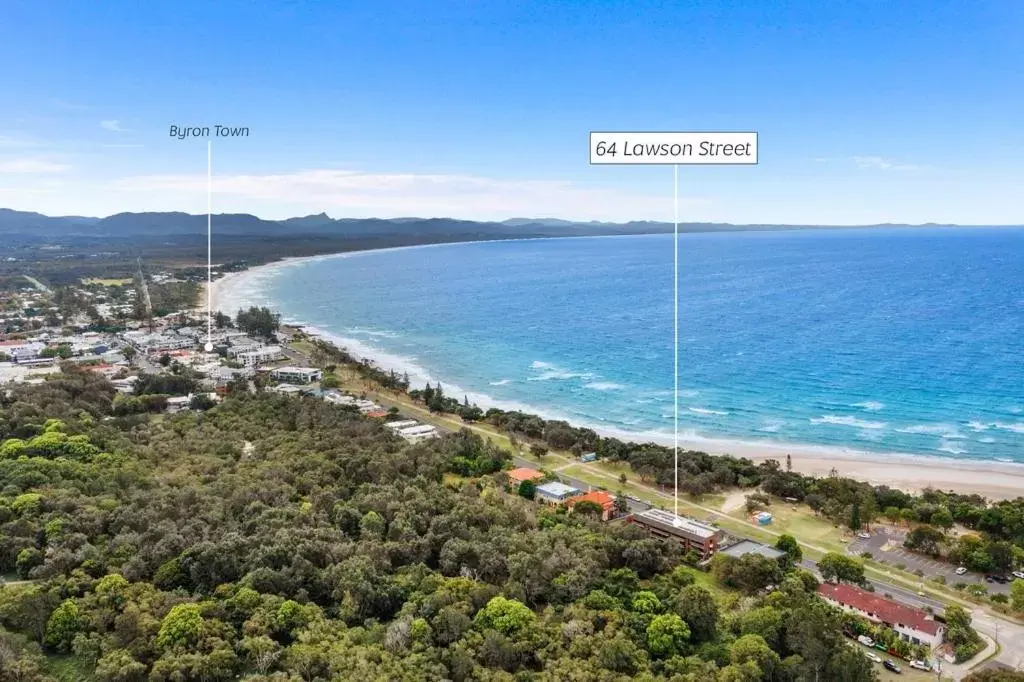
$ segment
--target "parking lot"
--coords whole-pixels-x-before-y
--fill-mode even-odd
[[[903,563],[906,570],[913,573],[919,570],[924,573],[924,579],[940,575],[945,577],[947,584],[951,586],[957,583],[978,584],[984,586],[990,594],[1002,593],[1008,595],[1010,591],[1010,583],[1002,584],[994,582],[986,582],[984,575],[968,572],[963,575],[956,575],[955,571],[957,567],[939,559],[933,559],[925,555],[912,552],[903,548],[904,532],[878,525],[871,533],[871,539],[856,538],[848,544],[848,553],[858,556],[866,551],[871,553],[873,558],[895,566]]]

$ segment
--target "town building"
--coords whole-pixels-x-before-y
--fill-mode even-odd
[[[541,500],[550,504],[560,504],[565,502],[581,493],[579,489],[565,484],[558,481],[554,481],[537,486],[536,491],[536,498]]]
[[[270,374],[274,379],[279,381],[296,384],[307,384],[318,380],[322,378],[322,371],[316,368],[287,366],[273,369]]]
[[[545,474],[538,470],[524,467],[520,467],[505,472],[511,486],[517,487],[524,482],[528,480],[536,482],[545,478]]]
[[[928,612],[878,595],[853,585],[823,583],[818,586],[818,594],[828,602],[846,611],[858,614],[874,622],[883,624],[896,632],[903,639],[913,644],[924,645],[935,648],[942,644],[945,628]]]
[[[600,506],[602,510],[601,518],[604,522],[610,520],[615,514],[615,497],[605,491],[597,490],[571,498],[567,503],[571,510],[580,502],[591,502]]]
[[[419,425],[400,429],[396,432],[410,442],[414,443],[439,435],[436,427],[429,425]]]
[[[393,430],[397,431],[404,428],[412,427],[418,425],[418,422],[416,420],[407,419],[403,420],[400,420],[388,422],[384,425]]]
[[[748,539],[743,540],[719,550],[719,553],[737,558],[741,557],[748,554],[757,554],[774,560],[778,560],[786,556],[786,553],[773,547]]]
[[[718,552],[724,533],[717,527],[659,509],[650,509],[630,515],[626,521],[637,525],[653,536],[675,540],[681,544],[686,552],[693,550],[697,552],[705,559]]]
[[[236,360],[247,367],[251,367],[283,359],[285,356],[281,347],[276,345],[270,345],[247,352],[238,354]]]

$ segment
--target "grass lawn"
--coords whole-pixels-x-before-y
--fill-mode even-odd
[[[51,655],[46,657],[45,672],[62,682],[89,682],[95,679],[92,666],[74,656],[68,655]]]
[[[794,536],[799,540],[838,552],[845,552],[846,543],[842,542],[844,534],[843,530],[834,526],[829,520],[815,516],[812,510],[804,505],[793,505],[785,503],[775,503],[767,510],[774,515],[772,523],[764,528],[780,533],[786,533]],[[730,517],[746,521],[750,520],[745,507],[729,513]]]

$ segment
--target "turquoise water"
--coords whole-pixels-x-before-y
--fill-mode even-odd
[[[1024,462],[1024,229],[919,229],[911,230],[845,230],[681,235],[680,240],[680,431],[686,437]],[[272,267],[245,281],[231,300],[271,303],[285,315],[344,339],[388,365],[411,370],[415,384],[429,377],[484,403],[519,406],[609,431],[663,439],[673,432],[672,235],[476,243],[362,253]]]

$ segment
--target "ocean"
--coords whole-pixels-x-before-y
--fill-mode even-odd
[[[684,234],[679,240],[679,431],[685,443],[739,443],[780,449],[809,445],[829,451],[893,453],[1024,463],[1024,230],[1014,228],[914,229],[854,229]],[[386,366],[409,372],[414,384],[441,381],[447,393],[482,404],[527,410],[636,440],[673,441],[673,235],[635,236],[487,242],[392,249],[284,262],[243,274],[217,295],[234,307],[263,303],[281,312],[284,320],[306,324]]]

